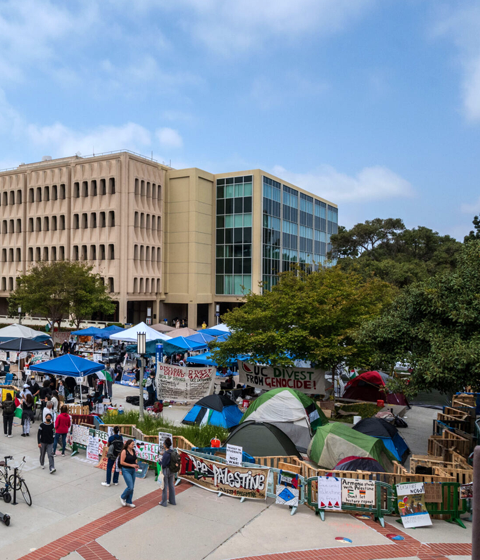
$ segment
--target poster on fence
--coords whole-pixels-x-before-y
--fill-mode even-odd
[[[342,503],[347,504],[362,505],[371,506],[375,505],[375,481],[370,480],[350,479],[342,479]]]
[[[264,366],[238,360],[239,383],[266,390],[285,387],[298,390],[304,393],[311,394],[325,394],[325,370],[311,368],[283,367],[276,367]]]
[[[298,507],[299,497],[299,492],[298,488],[294,488],[282,485],[276,485],[276,504],[285,505],[293,507]]]
[[[175,366],[159,362],[156,366],[157,371],[156,376],[157,387],[163,400],[190,401],[196,401],[212,393],[214,380],[216,375],[216,368],[212,367],[202,368]]]
[[[75,443],[86,447],[88,445],[89,433],[89,427],[74,424],[72,428],[73,443]]]
[[[229,465],[238,466],[242,466],[243,447],[230,444],[226,444],[226,460]]]
[[[342,488],[341,479],[331,476],[332,477],[318,476],[318,509],[337,510],[341,510],[342,502]]]
[[[99,458],[99,440],[96,436],[89,435],[88,437],[88,441],[86,453],[86,458],[89,460],[93,461],[98,462]]]
[[[156,462],[158,460],[159,452],[159,444],[155,443],[148,442],[137,440],[135,442],[135,451],[138,458],[148,461]]]
[[[219,492],[232,497],[260,500],[266,500],[267,485],[270,468],[255,468],[254,463],[251,467],[239,467],[226,464],[199,457],[192,453],[180,450],[181,464],[179,478],[212,492]]]
[[[425,497],[425,503],[443,503],[442,487],[442,483],[433,482],[435,483],[424,483]]]
[[[467,499],[473,499],[473,481],[472,483],[460,485],[459,489],[460,499],[464,500]]]
[[[426,507],[425,500],[425,494],[424,483],[405,483],[396,485],[398,510],[399,510],[404,528],[412,528],[432,525],[431,519]]]

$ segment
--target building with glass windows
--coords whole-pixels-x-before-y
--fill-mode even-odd
[[[118,302],[114,316],[92,318],[132,323],[144,320],[154,323],[177,318],[187,318],[189,327],[195,328],[205,321],[209,326],[217,323],[217,315],[241,303],[244,292],[270,289],[277,282],[278,274],[296,264],[311,271],[325,264],[331,234],[337,232],[338,206],[261,170],[213,174],[196,168],[176,170],[139,155],[124,151],[85,157],[49,158],[0,172],[0,314],[7,315],[7,297],[16,286],[16,279],[37,261],[74,260],[87,261],[103,276],[113,299]]]

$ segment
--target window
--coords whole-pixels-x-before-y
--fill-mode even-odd
[[[160,233],[161,229],[161,217],[157,217],[157,229]]]
[[[162,186],[158,185],[158,199],[160,202],[161,198],[161,187]]]
[[[134,188],[134,194],[137,195],[139,194],[139,182],[138,178],[135,179]]]
[[[40,217],[37,217],[36,220],[36,231],[38,232],[42,231],[42,222]]]
[[[50,199],[50,190],[48,186],[45,186],[44,189],[44,199],[45,201],[49,201]]]
[[[33,262],[33,249],[34,248],[30,247],[28,249],[28,258],[29,262]]]
[[[156,250],[155,247],[152,247],[151,250],[151,260],[153,264],[155,261]]]
[[[106,191],[106,180],[104,179],[100,179],[100,194],[103,195],[107,194]]]
[[[149,182],[147,182],[146,192],[146,196],[149,198],[151,195],[151,183]]]
[[[15,203],[15,191],[10,191],[10,205],[14,205]]]
[[[138,212],[135,212],[134,217],[134,227],[138,227],[139,223],[139,216]]]
[[[51,252],[51,259],[52,261],[56,261],[57,259],[57,249],[56,247],[52,247]]]
[[[140,247],[140,261],[144,261],[144,247],[142,244]]]
[[[141,183],[141,193],[140,191],[141,196],[145,196],[145,181],[142,180]]]
[[[52,188],[52,200],[56,201],[58,198],[58,189],[57,185],[53,185]]]
[[[37,187],[37,193],[36,198],[37,202],[41,202],[42,200],[42,191],[41,187]]]
[[[2,234],[6,234],[8,229],[8,227],[7,220],[3,220],[2,223]]]
[[[21,204],[22,202],[22,192],[21,190],[17,190],[17,204]]]
[[[60,199],[62,199],[62,200],[66,198],[66,189],[65,184],[61,184],[60,187]]]
[[[150,291],[150,279],[147,278],[145,281],[145,289],[146,293],[149,293]]]
[[[92,196],[97,196],[97,182],[96,180],[92,180],[91,183],[91,192]]]
[[[57,216],[53,216],[52,219],[52,231],[57,231]]]
[[[160,263],[161,261],[161,249],[159,248],[157,248],[157,262]]]
[[[115,213],[114,211],[110,211],[109,214],[109,227],[115,227]]]
[[[109,292],[112,293],[114,292],[114,279],[113,277],[109,277],[108,280]]]
[[[34,220],[33,218],[29,218],[29,225],[28,230],[29,232],[33,232],[34,230]]]
[[[146,217],[146,228],[149,229],[150,229],[150,214],[147,214]]]
[[[138,279],[136,278],[134,278],[133,291],[134,293],[138,293]]]
[[[145,255],[145,259],[147,262],[150,261],[150,247],[146,247]]]
[[[138,259],[138,245],[135,244],[134,247],[134,261],[137,261]]]
[[[115,194],[115,178],[110,178],[109,181],[109,193],[111,194]]]
[[[97,250],[96,245],[92,245],[90,248],[90,260],[96,260],[97,258]]]
[[[109,260],[113,260],[115,259],[115,255],[114,246],[113,244],[109,244],[108,248],[109,254]]]
[[[106,257],[105,252],[105,244],[104,246],[103,244],[99,246],[99,260],[105,260]]]
[[[9,193],[5,192],[3,194],[3,205],[6,206],[8,205],[8,194]]]
[[[48,261],[49,259],[49,251],[48,247],[44,247],[43,252],[43,259],[44,261]]]
[[[41,261],[41,250],[38,246],[35,251],[36,256],[35,260],[38,262]]]
[[[7,249],[3,248],[5,249],[2,249],[2,262],[6,262],[7,260]]]
[[[11,276],[9,279],[9,290],[12,291],[13,291],[14,287],[14,280]]]
[[[34,190],[35,189],[31,188],[29,190],[29,202],[32,203],[34,202]]]
[[[59,251],[59,260],[63,261],[64,259],[65,261],[65,250],[63,246],[60,246]]]
[[[73,197],[75,198],[79,198],[80,194],[80,189],[79,182],[75,182],[74,184],[73,193]]]
[[[77,245],[73,246],[73,259],[74,261],[78,261],[79,259],[79,249]]]
[[[81,260],[86,261],[87,259],[87,247],[86,245],[82,245],[81,250]]]
[[[156,294],[160,293],[160,279],[157,279],[156,283],[157,285],[156,293],[158,293]]]
[[[21,250],[22,249],[18,248],[16,250],[16,260],[17,262],[21,262],[22,258],[21,260]]]
[[[15,249],[11,248],[9,250],[9,256],[8,258],[9,262],[14,262],[14,250]]]
[[[140,280],[140,293],[143,293],[144,291],[144,280],[142,277]]]
[[[102,228],[106,227],[106,216],[105,212],[100,212],[100,214],[99,219],[100,223],[99,227]]]
[[[84,213],[82,215],[82,228],[84,229],[88,228],[88,214]]]
[[[9,231],[10,233],[14,233],[15,230],[14,225],[14,221],[12,218],[9,222]]]
[[[88,197],[89,192],[88,187],[88,181],[84,181],[82,184],[82,196],[84,197]]]
[[[97,227],[97,217],[96,213],[92,213],[91,215],[90,222],[90,227],[95,228]]]
[[[79,229],[79,214],[74,214],[73,219],[73,228],[75,229]]]
[[[141,213],[140,218],[140,228],[142,228],[142,230],[145,226],[145,214],[143,213]]]
[[[2,291],[6,291],[6,278],[4,277],[2,277],[1,287]]]
[[[156,199],[157,195],[156,194],[157,190],[156,192],[156,185],[154,182],[152,185],[152,198],[155,199]]]
[[[60,230],[65,230],[65,217],[66,216],[62,215],[60,217]]]
[[[44,219],[44,231],[49,231],[49,219],[50,218],[46,217]]]

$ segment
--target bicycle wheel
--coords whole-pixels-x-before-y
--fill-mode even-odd
[[[25,501],[28,506],[32,506],[32,499],[28,488],[26,484],[24,479],[21,479],[21,483],[20,490]]]
[[[11,488],[13,491],[14,487],[15,478],[13,474],[8,478],[8,483],[10,488]],[[16,483],[16,488],[15,488],[18,492],[21,488],[21,483],[23,479],[17,476]]]

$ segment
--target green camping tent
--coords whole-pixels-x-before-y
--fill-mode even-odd
[[[259,423],[252,421],[248,421],[240,424],[232,431],[225,443],[243,447],[243,451],[255,457],[274,456],[294,456],[301,457],[295,445],[287,435],[274,425],[267,423]]]
[[[329,422],[322,411],[310,397],[303,393],[289,388],[278,388],[269,391],[260,396],[250,404],[241,421],[252,420],[259,422],[267,422],[276,426],[289,436],[300,452],[306,453],[310,441],[317,428]]]
[[[393,468],[392,462],[396,460],[392,453],[386,449],[382,440],[361,433],[354,430],[349,426],[339,422],[328,424],[317,429],[317,431],[309,446],[308,453],[309,459],[322,468],[333,469],[340,460],[350,456],[367,457],[371,457],[376,460],[384,467],[387,472],[392,472]]]

